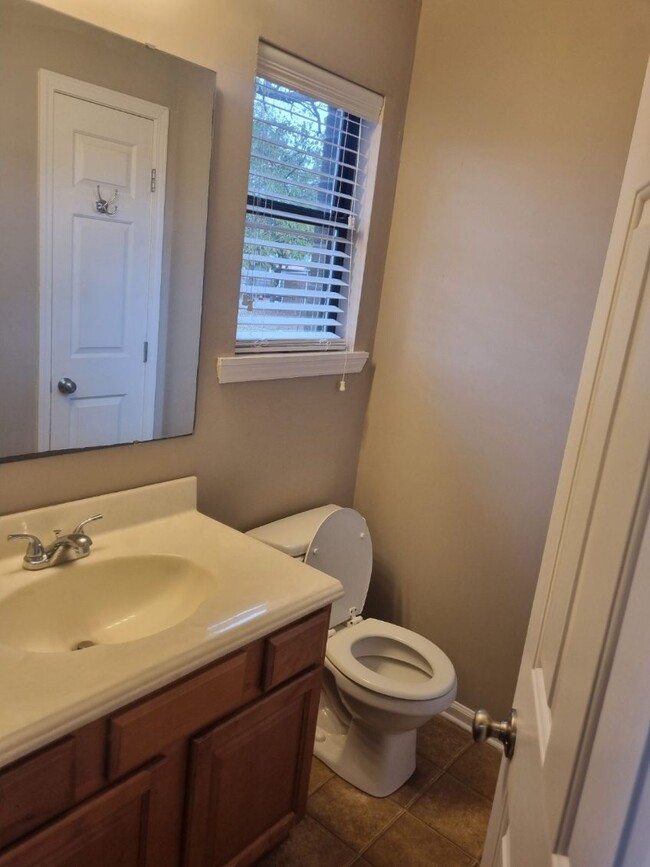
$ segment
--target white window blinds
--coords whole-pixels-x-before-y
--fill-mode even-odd
[[[256,81],[246,224],[237,333],[238,350],[276,351],[348,348],[347,319],[359,207],[368,173],[366,140],[382,106],[380,97],[267,46],[262,46]]]

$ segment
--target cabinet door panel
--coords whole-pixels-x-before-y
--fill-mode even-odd
[[[22,760],[0,774],[0,846],[4,846],[73,805],[74,801],[74,738],[66,739]]]
[[[8,846],[93,794],[105,785],[104,768],[105,722],[98,720],[83,727],[62,740],[48,745],[0,770],[0,849]]]
[[[304,813],[320,686],[320,670],[301,677],[260,701],[253,707],[219,725],[192,743],[186,850],[186,867],[217,867],[228,864],[237,865],[251,864],[267,849],[285,835],[293,823]]]
[[[153,776],[151,771],[145,770],[85,803],[46,828],[23,841],[0,857],[0,867],[105,867],[147,867],[147,824],[149,800]]]

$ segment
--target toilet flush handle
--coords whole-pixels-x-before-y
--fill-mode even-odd
[[[496,737],[503,743],[505,756],[509,759],[513,756],[515,747],[517,726],[517,711],[513,708],[506,720],[499,722],[494,722],[486,710],[480,708],[475,714],[472,729],[473,738],[477,742],[483,743],[490,737]]]

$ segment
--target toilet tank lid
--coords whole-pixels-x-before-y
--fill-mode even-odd
[[[256,539],[265,543],[294,557],[300,557],[304,556],[316,532],[327,517],[342,507],[333,504],[329,504],[283,518],[250,530],[247,534]]]

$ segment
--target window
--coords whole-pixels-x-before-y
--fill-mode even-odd
[[[255,88],[253,129],[237,334],[237,352],[275,352],[352,349],[365,251],[364,237],[374,177],[373,136],[383,101],[379,96],[262,44]]]

